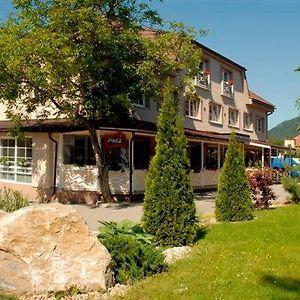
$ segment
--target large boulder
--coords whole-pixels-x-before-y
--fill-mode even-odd
[[[0,291],[17,293],[30,292],[57,291],[74,285],[95,290],[106,289],[112,284],[112,273],[110,268],[111,258],[106,248],[90,232],[84,220],[74,208],[56,203],[54,204],[41,204],[24,208],[14,212],[2,215],[0,219]]]

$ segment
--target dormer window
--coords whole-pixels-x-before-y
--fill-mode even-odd
[[[234,88],[234,83],[233,76],[232,72],[224,69],[221,74],[222,76],[222,80],[221,84],[222,94],[223,95],[230,98],[233,98]]]
[[[199,72],[197,76],[195,78],[195,85],[206,89],[209,89],[210,85],[210,76],[209,61],[207,60],[202,60],[199,66]]]

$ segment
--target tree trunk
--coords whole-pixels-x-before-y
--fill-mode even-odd
[[[88,128],[91,140],[93,151],[95,156],[97,171],[97,180],[102,196],[104,202],[115,202],[114,198],[112,196],[109,184],[109,171],[107,166],[106,163],[104,150],[99,141],[97,137],[95,125],[89,122],[88,127]]]

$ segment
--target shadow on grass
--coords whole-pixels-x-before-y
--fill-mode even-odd
[[[271,285],[277,288],[279,288],[283,290],[292,292],[296,293],[300,293],[300,280],[288,277],[282,277],[271,275],[265,275],[262,277],[262,281],[267,284]]]
[[[197,242],[205,237],[207,233],[207,228],[204,226],[199,226],[197,230],[196,238],[196,242]]]

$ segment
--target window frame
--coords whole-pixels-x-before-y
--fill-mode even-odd
[[[221,125],[223,124],[223,106],[220,104],[212,102],[210,102],[209,105],[209,116],[208,118],[210,123]],[[211,116],[211,107],[219,107],[219,117],[217,121],[210,118]]]
[[[9,164],[14,163],[11,165],[0,164],[0,182],[8,182],[17,184],[32,185],[33,170],[32,165],[33,157],[32,159],[33,153],[33,142],[31,136],[25,136],[24,139],[25,145],[22,147],[18,146],[18,138],[8,137],[0,137],[0,158],[11,157],[13,156],[9,155],[3,156],[3,148],[7,148],[8,151],[10,147],[14,151],[13,159],[14,158],[13,162],[9,162]],[[14,146],[3,146],[2,143],[3,140],[9,140],[14,141]],[[24,159],[29,161],[29,166],[23,166],[18,163],[19,159]],[[8,175],[12,175],[15,179],[6,179],[1,177],[1,172]],[[18,175],[22,175],[31,179],[28,181],[22,181],[18,180]],[[18,155],[18,150],[24,150],[25,157]],[[31,146],[26,146],[26,140],[31,140]],[[27,151],[31,149],[31,157],[27,158]]]
[[[89,157],[88,159],[89,154],[89,150],[93,149],[92,148],[91,143],[89,146],[89,140],[90,136],[87,134],[82,134],[78,135],[74,134],[63,134],[63,165],[67,166],[86,167],[92,167],[96,166],[96,161],[93,162],[95,163],[89,163]],[[65,137],[76,139],[74,138],[84,138],[84,152],[83,150],[84,158],[83,157],[84,162],[82,163],[76,162],[75,148],[75,139],[74,141],[72,145],[67,144],[65,141]],[[71,162],[69,163],[66,162],[66,157],[67,153],[65,147],[67,146],[73,146],[73,150],[69,152]],[[89,147],[90,145],[91,149]]]
[[[185,98],[184,101],[184,106],[185,117],[198,120],[202,120],[202,101],[201,99],[195,100],[189,98]],[[196,103],[196,115],[193,115],[194,110],[192,106],[195,105]]]
[[[243,115],[243,129],[247,131],[253,131],[253,115],[250,113],[244,112]],[[249,117],[250,122],[250,126],[249,127],[245,127],[245,116]]]
[[[265,133],[265,118],[260,116],[256,116],[256,131],[260,133]],[[261,122],[261,129],[258,123],[260,120]]]
[[[228,126],[230,127],[239,128],[240,126],[240,115],[239,110],[229,107],[228,108]],[[230,122],[231,120],[231,113],[236,113],[236,120],[235,124],[234,124]]]
[[[234,97],[234,85],[233,72],[225,68],[222,68],[221,71],[221,95],[222,95],[231,99],[235,98]],[[229,91],[226,91],[225,88],[229,88]],[[233,84],[228,83],[233,80]]]
[[[141,102],[143,103],[136,103],[135,101],[134,106],[137,107],[141,108],[145,108],[147,107],[147,103],[146,96],[145,94],[141,94],[141,97],[138,99],[142,100]]]
[[[210,90],[211,79],[210,70],[210,63],[208,59],[204,59],[200,62],[199,67],[199,71],[197,75],[195,76],[194,81],[194,85],[201,88],[208,90]],[[206,70],[209,73],[207,74],[206,75]],[[203,80],[199,79],[202,78],[203,78]],[[202,81],[204,82],[201,82]]]

